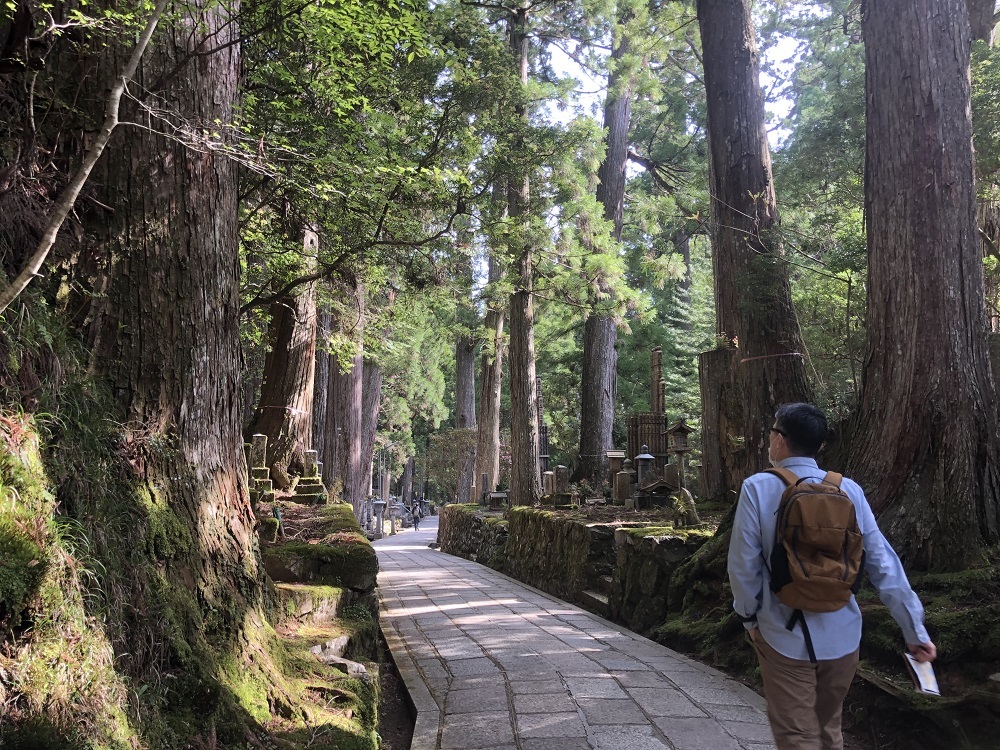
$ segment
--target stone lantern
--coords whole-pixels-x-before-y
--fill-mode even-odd
[[[375,529],[373,535],[375,539],[381,539],[384,535],[384,510],[387,504],[385,500],[377,499],[373,501],[373,506],[375,518]]]
[[[688,435],[695,430],[686,425],[685,421],[683,418],[667,429],[668,441],[668,452],[680,454],[689,452],[692,450],[689,446]]]
[[[683,418],[667,429],[668,443],[668,452],[677,455],[678,483],[680,489],[685,489],[685,454],[692,450],[689,444],[688,435],[695,430],[687,426]]]
[[[637,475],[637,485],[641,488],[654,464],[655,457],[649,453],[648,445],[642,445],[640,454],[635,457],[635,463]]]

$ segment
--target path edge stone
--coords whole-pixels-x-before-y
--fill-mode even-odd
[[[416,719],[410,749],[415,750],[437,750],[443,717],[441,710],[424,681],[415,662],[411,657],[403,639],[394,626],[386,617],[380,616],[379,625],[396,667],[409,695],[416,713]],[[380,614],[384,615],[387,608],[380,589],[376,589],[379,595],[380,605]]]

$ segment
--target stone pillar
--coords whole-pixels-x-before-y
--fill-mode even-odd
[[[254,468],[267,466],[266,459],[267,436],[262,434],[253,434],[250,453],[250,466]]]
[[[256,505],[260,502],[274,502],[273,488],[269,469],[266,463],[267,436],[262,434],[254,434],[252,440],[249,451],[250,487],[250,498],[252,508],[256,509]]]
[[[315,450],[306,450],[304,453],[304,476],[308,478],[314,477],[318,475],[318,452]]]
[[[617,474],[622,470],[626,452],[618,450],[612,450],[607,452],[608,466],[609,472],[608,479],[613,489],[615,483]]]
[[[490,482],[489,474],[485,472],[481,474],[480,481],[480,493],[479,500],[480,504],[485,506],[488,505],[488,497],[489,493],[492,489]]]
[[[569,491],[569,471],[567,467],[563,465],[558,465],[555,470],[555,475],[556,493],[565,493]]]
[[[554,471],[545,471],[542,476],[543,492],[543,496],[551,496],[555,494],[556,490],[556,479]]]
[[[318,453],[314,450],[306,450],[304,454],[304,474],[295,485],[294,501],[299,503],[312,505],[325,504],[328,498],[320,473],[321,465],[317,460]]]
[[[374,500],[373,502],[375,518],[375,529],[373,535],[374,539],[381,539],[384,535],[384,511],[387,504],[382,500]]]

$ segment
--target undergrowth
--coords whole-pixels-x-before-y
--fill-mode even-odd
[[[301,672],[269,620],[279,612],[275,593],[256,572],[260,558],[234,561],[232,592],[206,601],[186,577],[193,537],[191,520],[178,513],[144,477],[144,457],[174,451],[171,439],[125,422],[110,394],[86,374],[87,352],[59,326],[43,299],[31,293],[0,318],[0,717],[0,749],[155,750],[259,747],[276,717],[284,723],[275,741],[308,725],[331,727],[327,733],[347,748],[343,735],[364,737],[359,746],[374,750],[371,695],[359,686],[347,719],[345,711],[322,698],[323,687],[309,687],[316,675]],[[241,609],[229,603],[235,598],[261,604]]]

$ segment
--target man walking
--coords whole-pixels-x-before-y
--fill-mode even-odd
[[[744,481],[735,517],[728,562],[735,611],[744,622],[760,664],[770,724],[779,750],[842,750],[842,706],[858,664],[862,619],[856,600],[848,591],[849,602],[834,611],[821,612],[797,610],[782,603],[771,589],[771,560],[776,541],[777,513],[786,482],[773,473],[758,473]],[[923,625],[923,606],[911,588],[898,557],[880,531],[862,489],[845,477],[840,486],[855,508],[857,526],[863,538],[864,567],[884,603],[901,628],[908,648],[918,661],[933,661],[937,652]],[[779,406],[770,433],[769,457],[773,466],[788,470],[797,478],[818,484],[828,476],[814,460],[827,436],[827,422],[821,410],[810,404],[796,403]]]

